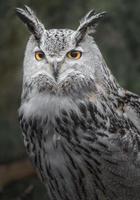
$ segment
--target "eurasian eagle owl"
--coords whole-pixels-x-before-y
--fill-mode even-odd
[[[29,39],[25,53],[23,68],[23,86],[21,104],[19,111],[19,118],[23,133],[25,145],[29,156],[47,188],[50,200],[140,200],[140,97],[123,89],[117,82],[108,68],[94,40],[93,35],[97,23],[103,18],[105,13],[96,13],[93,9],[82,19],[77,30],[63,29],[53,29],[47,30],[28,6],[23,9],[17,8],[17,14],[20,18],[27,26],[32,34]]]

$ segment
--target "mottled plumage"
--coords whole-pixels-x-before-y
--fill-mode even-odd
[[[95,30],[95,26],[105,13],[97,14],[93,10],[84,17],[76,31],[65,29],[54,29],[46,30],[30,8],[26,6],[25,9],[17,9],[17,13],[27,26],[32,33],[25,52],[23,76],[23,87],[21,103],[19,111],[19,120],[22,128],[25,144],[28,154],[46,187],[51,200],[140,200],[140,97],[120,87],[108,68],[92,36]],[[73,50],[80,51],[82,56],[78,59],[69,59],[67,55]],[[35,59],[35,51],[40,51],[44,53],[40,62]]]

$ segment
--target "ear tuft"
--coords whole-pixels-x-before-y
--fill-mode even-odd
[[[78,43],[82,40],[86,33],[94,33],[95,31],[95,29],[98,23],[104,18],[107,13],[106,12],[96,13],[94,9],[90,11],[81,19],[80,24],[77,30],[76,31],[75,40],[76,38],[76,43]]]
[[[19,18],[25,23],[32,34],[34,34],[35,38],[38,40],[40,39],[45,29],[44,25],[40,22],[33,11],[26,5],[25,4],[24,9],[20,8],[16,8],[16,13]]]

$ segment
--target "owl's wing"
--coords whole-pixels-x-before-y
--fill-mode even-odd
[[[137,162],[137,160],[140,160],[140,153],[139,155],[140,149],[140,98],[139,96],[128,91],[124,91],[124,95],[122,96],[117,96],[111,97],[107,99],[100,99],[95,96],[96,95],[91,95],[89,99],[96,107],[96,117],[100,126],[95,128],[97,128],[97,134],[98,136],[98,131],[100,128],[102,124],[104,124],[102,127],[102,133],[105,133],[108,137],[108,142],[107,140],[108,145],[112,145],[115,149],[116,147],[123,155],[123,153],[128,156],[129,156],[131,152],[131,157],[133,161]],[[102,118],[102,123],[101,120],[101,116]],[[134,153],[135,155],[135,160],[134,157]],[[138,161],[139,163],[140,165],[140,161]]]
[[[90,95],[89,101],[93,103],[91,104],[96,106],[93,111],[94,113],[95,119],[99,119],[96,124],[97,143],[98,142],[102,143],[102,147],[105,144],[110,152],[110,155],[108,156],[102,154],[103,158],[107,164],[104,165],[109,167],[105,173],[111,172],[110,171],[114,173],[116,177],[125,177],[123,184],[125,183],[128,186],[139,188],[140,184],[140,96],[139,96],[128,91],[124,91],[123,97],[119,96],[110,97],[110,99],[101,99],[94,95]],[[102,151],[101,147],[97,150]],[[114,162],[114,166],[110,163]],[[97,124],[100,124],[98,129]],[[94,124],[94,118],[92,122]],[[105,147],[103,151],[105,153]],[[117,165],[115,166],[116,161]],[[111,177],[110,175],[107,176]],[[116,166],[118,165],[118,168]],[[110,185],[111,188],[111,182]]]
[[[137,95],[128,91],[126,91],[125,94],[125,98],[124,111],[129,119],[136,127],[140,132],[140,96]]]

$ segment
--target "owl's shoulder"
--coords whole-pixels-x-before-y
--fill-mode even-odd
[[[125,92],[124,103],[124,112],[125,112],[128,119],[136,126],[139,131],[140,131],[140,96],[128,91]]]
[[[136,94],[129,91],[125,91],[125,101],[134,108],[140,108],[140,96]]]

